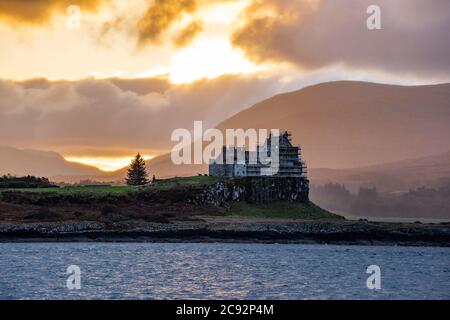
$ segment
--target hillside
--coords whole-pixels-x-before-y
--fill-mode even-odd
[[[340,170],[336,169],[318,168],[309,170],[309,176],[315,185],[322,185],[330,182],[343,184],[351,191],[356,192],[361,186],[366,187],[376,187],[379,192],[388,192],[405,191],[422,186],[430,186],[435,187],[446,180],[450,181],[450,151],[437,155],[388,163],[351,169],[344,169]]]
[[[73,175],[79,176],[80,175],[98,175],[102,174],[102,171],[96,168],[77,163],[67,161],[59,154],[55,152],[32,150],[25,150],[8,147],[0,147],[0,175],[7,174],[22,176],[23,175],[30,175],[50,177],[60,175],[70,176]]]

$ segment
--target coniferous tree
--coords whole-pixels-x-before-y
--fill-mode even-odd
[[[146,170],[145,161],[141,156],[139,152],[132,161],[128,170],[126,179],[125,180],[128,185],[144,185],[148,183],[149,183],[148,176]]]

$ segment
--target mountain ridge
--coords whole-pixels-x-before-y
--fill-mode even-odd
[[[53,176],[62,174],[67,175],[100,175],[103,171],[95,167],[85,165],[81,163],[66,161],[63,156],[56,152],[52,151],[45,151],[29,149],[21,149],[8,146],[0,146],[0,174],[22,175],[49,176]]]

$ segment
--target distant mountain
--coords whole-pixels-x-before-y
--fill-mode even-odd
[[[339,81],[310,86],[297,91],[278,95],[263,101],[229,118],[217,127],[223,131],[228,128],[277,128],[292,131],[293,141],[301,145],[304,157],[309,168],[351,168],[416,158],[445,152],[450,149],[450,84],[419,86],[403,86],[347,81]],[[148,161],[149,166],[159,177],[190,175],[200,172],[207,172],[207,166],[176,166],[171,163],[170,155],[163,155]],[[420,173],[410,173],[416,176]]]
[[[358,168],[341,170],[321,168],[313,169],[309,169],[309,177],[314,185],[323,185],[330,182],[343,184],[351,191],[355,192],[361,187],[376,187],[378,191],[383,192],[407,191],[411,189],[415,189],[422,186],[436,187],[445,182],[450,182],[450,151],[445,153],[437,155],[377,165]]]
[[[0,147],[0,174],[9,174],[21,176],[24,175],[30,175],[50,177],[59,175],[68,176],[77,175],[87,175],[91,176],[100,175],[104,172],[96,168],[77,163],[67,161],[59,154],[55,152],[32,150],[23,150],[10,147]]]

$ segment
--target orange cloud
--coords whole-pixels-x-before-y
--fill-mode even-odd
[[[70,5],[78,5],[83,10],[93,11],[97,9],[102,2],[105,2],[109,0],[13,0],[15,1],[7,0],[0,0],[0,17],[9,21],[9,22],[23,24],[43,24],[47,23],[55,11],[65,12],[66,8]]]
[[[194,15],[200,8],[216,3],[223,3],[237,1],[239,0],[155,0],[138,22],[137,26],[138,40],[139,47],[150,43],[152,44],[159,43],[164,33],[177,22],[181,20],[186,15]],[[193,17],[195,20],[191,22],[188,26],[178,32],[173,38],[174,44],[178,47],[183,47],[190,43],[199,32],[203,31],[202,23],[199,17]]]
[[[175,22],[182,17],[183,14],[188,13],[193,13],[197,8],[198,0],[156,0],[154,4],[149,8],[139,22],[137,27],[138,29],[139,43],[142,44],[158,42],[162,34]]]
[[[173,40],[175,45],[178,47],[183,47],[190,43],[198,33],[202,31],[203,29],[201,22],[197,21],[193,21],[193,22],[188,25],[188,26],[175,36]]]

